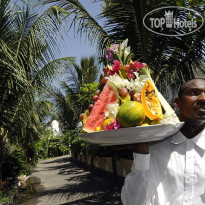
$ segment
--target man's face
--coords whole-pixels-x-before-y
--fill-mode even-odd
[[[200,120],[204,121],[205,119],[205,80],[199,79],[195,79],[186,83],[183,94],[182,96],[176,99],[175,104],[177,108],[178,106],[180,113],[180,119],[181,121]]]

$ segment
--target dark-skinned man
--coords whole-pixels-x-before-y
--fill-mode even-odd
[[[126,176],[121,195],[123,205],[196,205],[205,204],[205,79],[198,78],[187,82],[180,89],[177,97],[175,101],[175,106],[179,109],[180,115],[180,121],[185,122],[181,130],[172,136],[161,142],[150,145],[147,143],[143,143],[134,145],[135,151],[133,155],[134,159],[131,173]]]

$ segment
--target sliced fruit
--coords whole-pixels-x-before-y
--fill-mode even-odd
[[[157,92],[154,87],[150,80],[147,80],[142,89],[141,96],[142,105],[143,105],[145,111],[145,115],[151,120],[158,120],[162,119],[163,115],[160,101],[158,97]]]
[[[104,120],[106,111],[108,111],[107,105],[110,104],[119,103],[119,95],[117,87],[111,82],[108,80],[101,93],[99,96],[98,100],[95,103],[89,116],[88,117],[83,129],[84,131],[89,132],[94,132],[96,127],[100,127],[102,123]]]
[[[175,112],[166,100],[158,90],[157,93],[160,100],[160,102],[164,110],[165,114],[167,118],[171,117],[173,122],[177,123],[180,122],[180,121]]]
[[[121,127],[130,127],[137,126],[142,124],[145,118],[145,115],[143,107],[141,103],[134,101],[129,101],[121,105],[116,117],[118,122],[123,126]]]
[[[155,85],[150,75],[150,74],[147,64],[144,63],[143,66],[143,68],[140,68],[140,75],[146,75],[150,77],[150,80],[155,89],[159,99],[162,107],[163,107],[164,111],[165,115],[166,113],[166,118],[167,118],[171,117],[174,122],[176,123],[180,122],[178,117],[177,116],[175,112],[164,97],[163,96],[158,90],[155,86]]]

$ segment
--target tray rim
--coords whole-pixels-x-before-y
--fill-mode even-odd
[[[153,138],[153,140],[143,141],[146,142],[160,141],[170,136],[179,131],[184,124],[184,122],[178,122],[176,123],[171,123],[163,124],[151,125],[143,126],[129,127],[127,128],[121,128],[117,130],[99,131],[87,133],[80,133],[80,137],[85,141],[89,143],[98,145],[103,146],[109,146],[122,145],[129,144],[129,143],[115,143],[97,142],[92,142],[92,138],[95,139],[97,134],[99,133],[101,134],[105,132],[107,136],[109,133],[119,132],[118,133],[123,129],[125,132],[125,129],[127,130],[134,129],[132,130],[142,129],[146,129],[148,127],[156,128],[157,127],[165,127],[170,125],[175,126],[177,126],[177,131],[169,135],[157,138],[158,139]],[[134,144],[131,141],[130,144]],[[102,138],[102,137],[103,136],[99,137]],[[136,141],[135,143],[137,143]]]

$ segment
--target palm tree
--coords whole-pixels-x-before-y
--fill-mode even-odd
[[[43,97],[38,96],[38,99],[31,103],[28,108],[27,108],[23,106],[27,106],[27,102],[19,108],[17,119],[15,121],[14,127],[10,128],[8,135],[10,144],[17,144],[21,145],[23,152],[24,150],[25,156],[25,163],[28,164],[29,151],[31,151],[31,148],[35,146],[34,145],[35,141],[39,140],[40,136],[42,136],[48,126],[54,115],[54,108],[52,103]]]
[[[73,63],[73,67],[66,70],[67,79],[61,83],[60,89],[56,88],[53,92],[52,96],[56,105],[59,115],[59,119],[62,125],[64,130],[75,130],[79,121],[79,116],[82,111],[86,108],[87,108],[89,102],[91,102],[91,97],[94,93],[97,88],[98,87],[93,88],[93,90],[91,89],[89,93],[86,97],[89,99],[87,103],[86,104],[79,100],[79,96],[81,89],[82,86],[86,84],[91,84],[99,79],[99,69],[97,65],[95,63],[95,57],[91,56],[87,58],[82,58],[79,65],[75,63]]]
[[[78,0],[63,1],[59,0],[44,0],[47,2],[55,3],[59,6],[67,11],[75,14],[72,22],[76,27],[80,35],[85,34],[90,42],[93,43],[97,41],[100,53],[103,53],[103,49],[105,49],[106,45],[122,40],[129,39],[129,44],[133,50],[136,59],[146,62],[149,66],[152,72],[152,76],[161,92],[165,94],[167,93],[167,87],[174,91],[185,81],[189,80],[195,76],[195,72],[198,68],[205,75],[204,61],[205,41],[205,25],[203,25],[201,29],[190,35],[179,37],[165,37],[152,33],[145,28],[143,24],[143,18],[149,11],[163,6],[174,5],[193,8],[202,14],[205,7],[203,3],[192,1],[166,1],[162,2],[157,0],[153,1],[145,1],[139,0],[135,1],[131,0],[102,0],[103,4],[101,14],[94,19]],[[104,19],[104,25],[100,27],[98,19]],[[188,18],[183,14],[181,18]],[[181,31],[184,32],[183,28]]]
[[[36,12],[37,7],[43,6],[38,1],[24,2],[20,7],[15,3],[11,5],[11,1],[5,0],[1,0],[0,3],[0,59],[0,114],[0,190],[3,186],[2,175],[2,165],[4,158],[4,149],[7,139],[12,140],[14,136],[18,135],[21,136],[34,133],[30,128],[34,129],[37,122],[34,120],[35,100],[36,94],[41,92],[46,89],[47,85],[51,80],[54,75],[60,68],[73,62],[73,58],[66,58],[56,59],[59,50],[58,39],[62,37],[60,34],[62,22],[68,15],[61,12],[59,8],[55,7],[50,7],[44,11],[39,16]],[[20,124],[22,126],[16,126]]]
[[[69,85],[69,87],[77,93],[79,92],[80,88],[83,84],[90,83],[94,82],[94,81],[98,80],[99,74],[99,68],[96,64],[94,55],[89,57],[87,57],[81,58],[80,63],[80,65],[73,63],[73,69],[69,69],[68,72],[67,81]]]

